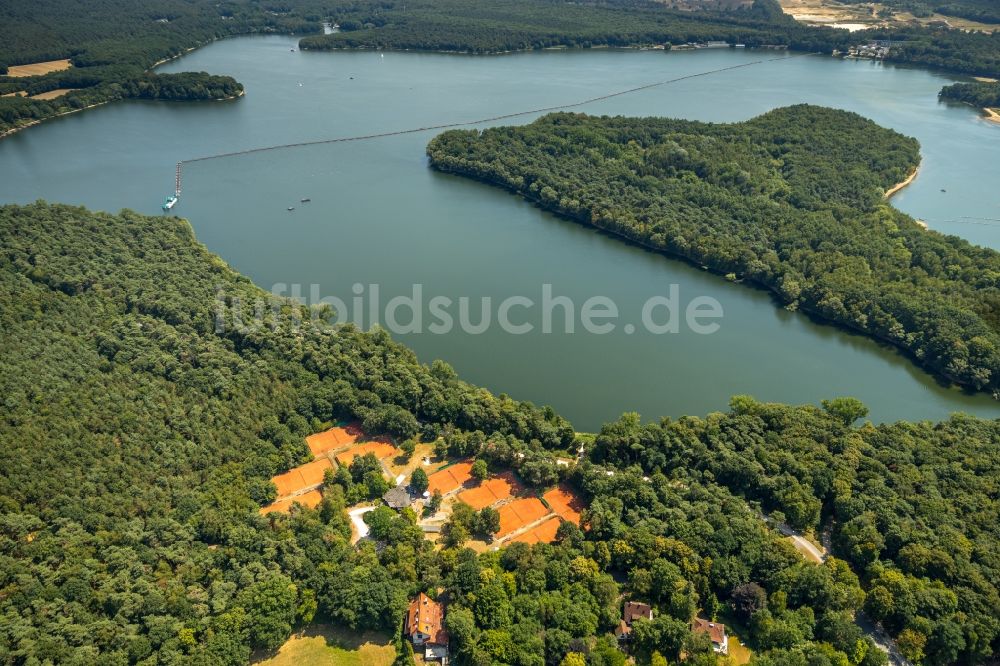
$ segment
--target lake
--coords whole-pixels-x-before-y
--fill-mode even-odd
[[[445,358],[465,379],[517,398],[550,405],[588,431],[626,411],[639,411],[646,419],[725,410],[731,395],[748,392],[760,400],[805,403],[848,394],[865,401],[876,421],[942,419],[955,410],[1000,418],[1000,402],[944,387],[894,350],[776,307],[770,296],[553,217],[504,191],[429,170],[424,150],[434,131],[268,152],[189,164],[184,168],[183,195],[173,212],[190,220],[201,242],[264,288],[293,284],[350,302],[355,284],[368,296],[376,284],[383,304],[421,284],[424,296],[470,297],[475,322],[481,299],[523,296],[540,302],[544,284],[579,307],[592,295],[611,298],[625,322],[636,322],[646,300],[676,290],[683,305],[700,296],[715,298],[725,311],[716,334],[628,332],[620,325],[610,334],[564,333],[562,310],[554,310],[555,333],[509,334],[494,326],[480,334],[423,332],[393,336],[414,349],[423,361]],[[217,42],[161,67],[164,72],[199,70],[233,75],[246,85],[246,98],[223,103],[118,103],[61,118],[0,141],[0,202],[28,202],[40,198],[109,210],[126,207],[154,215],[173,186],[175,162],[261,146],[386,132],[483,118],[583,100],[659,81],[777,57],[781,53],[722,49],[671,53],[629,50],[550,51],[489,57],[391,52],[300,53],[293,37],[251,37]],[[936,72],[811,56],[755,64],[624,95],[573,109],[594,114],[659,115],[711,121],[741,121],[782,105],[805,102],[853,110],[921,141],[924,161],[917,181],[894,198],[894,204],[938,230],[1000,249],[1000,188],[996,187],[995,155],[1000,154],[1000,127],[979,119],[976,110],[938,103],[937,91],[953,79]],[[512,309],[511,319],[526,320],[528,312]],[[504,122],[530,122],[531,115]]]

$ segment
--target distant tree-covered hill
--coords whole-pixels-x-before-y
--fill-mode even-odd
[[[725,125],[666,119],[601,118],[555,113],[526,126],[448,132],[432,140],[427,149],[434,168],[490,182],[530,198],[543,208],[771,290],[786,307],[796,308],[896,345],[932,373],[978,390],[1000,391],[1000,253],[927,230],[883,201],[883,193],[912,173],[919,163],[918,143],[851,113],[803,105],[776,110],[748,122]]]
[[[0,4],[0,95],[23,92],[31,95],[58,89],[71,90],[53,101],[17,96],[0,96],[0,134],[32,122],[101,103],[129,97],[172,99],[216,99],[204,93],[221,83],[202,73],[181,83],[147,71],[156,63],[222,37],[256,33],[306,33],[299,45],[306,49],[391,48],[489,53],[554,46],[629,46],[722,40],[751,46],[778,45],[800,50],[828,53],[876,38],[894,41],[888,60],[984,76],[1000,76],[1000,31],[992,35],[918,26],[857,32],[801,25],[783,13],[777,1],[686,3],[678,9],[653,0],[498,0],[488,3],[472,0],[293,0],[273,5],[244,0],[219,3],[208,0],[149,0],[139,3],[122,0],[89,2],[84,13],[68,0]],[[8,66],[65,58],[71,59],[74,69],[26,78],[2,77]],[[323,20],[340,23],[339,33],[319,35]],[[227,81],[224,87],[235,90],[237,82]]]

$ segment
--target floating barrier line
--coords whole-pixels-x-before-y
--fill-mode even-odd
[[[617,97],[687,80],[772,62],[813,55],[812,52],[759,60],[674,78],[603,95],[572,103],[557,105],[473,120],[363,135],[307,141],[254,148],[193,158],[178,162],[176,189],[180,190],[180,170],[182,165],[263,152],[292,148],[359,141],[431,131],[448,129],[494,122],[530,115],[574,108]]]

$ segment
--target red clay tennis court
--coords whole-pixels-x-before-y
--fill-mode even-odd
[[[497,534],[497,538],[502,538],[523,527],[540,519],[551,512],[547,509],[538,498],[531,497],[515,500],[499,508],[500,524],[500,529]]]
[[[358,424],[353,423],[343,427],[334,427],[322,432],[306,437],[306,442],[314,456],[319,456],[329,451],[355,443],[359,439],[365,435]]]
[[[581,512],[585,507],[582,501],[574,492],[565,486],[561,485],[543,494],[545,500],[555,513],[565,520],[578,526],[581,516]]]
[[[510,497],[521,491],[522,487],[511,472],[507,471],[483,482],[478,486],[458,493],[458,499],[478,510]]]
[[[395,446],[386,440],[372,440],[374,441],[365,442],[337,455],[336,460],[342,466],[350,465],[354,458],[358,456],[362,456],[368,453],[374,453],[379,460],[381,460],[398,455],[399,451]]]
[[[319,485],[323,481],[325,469],[333,469],[332,463],[326,457],[295,468],[272,478],[277,488],[278,497],[284,497],[304,489]]]
[[[260,513],[264,515],[272,512],[289,513],[293,504],[298,503],[309,508],[316,508],[322,499],[322,493],[318,490],[312,490],[305,493],[293,497],[280,499],[269,505],[261,508]]]
[[[522,542],[530,544],[541,543],[551,543],[555,541],[558,529],[563,521],[558,516],[553,516],[531,529],[511,539],[509,543]]]
[[[429,475],[428,479],[429,481],[428,492],[432,493],[436,490],[444,494],[448,493],[458,488],[467,482],[471,477],[471,470],[472,466],[471,462],[462,461]]]

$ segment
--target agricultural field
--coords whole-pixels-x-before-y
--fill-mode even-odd
[[[35,63],[23,65],[9,66],[7,76],[12,77],[24,77],[39,76],[58,71],[69,69],[72,65],[69,59],[62,59]]]

